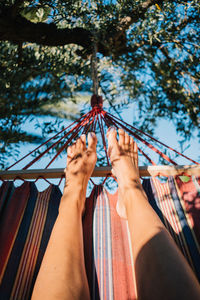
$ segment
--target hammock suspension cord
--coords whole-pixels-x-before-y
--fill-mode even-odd
[[[37,147],[32,151],[14,163],[5,170],[9,172],[9,170],[28,157],[32,154],[35,153],[45,145],[46,149],[42,151],[38,155],[22,168],[23,171],[30,169],[32,166],[53,149],[57,149],[56,154],[50,160],[46,166],[45,170],[49,168],[62,152],[65,151],[72,142],[83,134],[87,134],[89,131],[100,132],[102,143],[107,165],[110,170],[110,163],[107,151],[107,148],[105,136],[105,128],[112,126],[123,129],[136,139],[138,143],[138,150],[152,166],[156,166],[156,164],[144,151],[139,145],[140,143],[146,146],[172,165],[177,166],[177,163],[151,143],[153,141],[158,145],[162,146],[178,155],[180,155],[194,164],[199,165],[199,163],[176,150],[139,129],[112,115],[103,109],[103,99],[98,93],[99,85],[98,78],[97,39],[95,34],[93,34],[93,51],[91,57],[91,73],[93,84],[92,88],[93,92],[91,99],[91,110],[79,118],[79,119],[63,129],[45,142]],[[107,178],[112,174],[110,172],[105,177],[104,183]],[[38,178],[44,178],[44,176],[38,173]],[[144,137],[149,138],[151,142],[147,141]],[[2,177],[2,172],[0,172],[0,180]],[[63,174],[61,175],[61,182],[63,178]]]
[[[98,96],[98,90],[99,86],[98,79],[98,73],[97,64],[98,66],[97,57],[97,43],[95,33],[93,36],[93,52],[91,56],[91,72],[93,84],[93,94],[97,96]]]
[[[103,109],[103,100],[101,96],[94,94],[91,98],[91,110],[87,113],[80,117],[79,119],[63,129],[55,135],[29,153],[7,168],[7,171],[15,166],[29,156],[37,151],[44,146],[48,147],[39,153],[36,157],[23,167],[22,170],[27,170],[53,149],[58,149],[56,153],[50,160],[44,169],[48,169],[51,165],[58,157],[72,142],[83,134],[87,134],[88,132],[93,131],[97,133],[99,132],[102,140],[103,150],[105,154],[106,162],[110,169],[110,164],[107,149],[105,135],[106,128],[113,126],[116,128],[121,128],[128,132],[132,136],[137,140],[138,144],[138,150],[147,160],[152,166],[156,166],[156,164],[142,148],[141,150],[140,144],[147,147],[168,162],[176,167],[177,163],[166,154],[156,147],[160,145],[177,154],[183,157],[193,163],[199,166],[199,163],[183,154],[178,151],[139,129],[121,120],[117,117],[110,114]],[[43,177],[45,176],[38,173],[38,178],[42,176]],[[157,146],[154,145],[150,142],[153,142],[157,144]],[[0,178],[3,178],[1,172],[0,173]],[[144,138],[148,138],[148,141]],[[109,170],[109,176],[111,175]],[[159,175],[163,175],[160,172]]]

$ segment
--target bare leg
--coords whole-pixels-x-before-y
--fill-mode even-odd
[[[68,155],[66,173],[66,184],[59,208],[59,214],[56,221],[47,247],[39,273],[37,278],[32,297],[32,300],[39,299],[43,300],[47,299],[49,300],[54,299],[58,300],[73,299],[90,299],[89,291],[85,268],[83,246],[82,219],[82,215],[84,208],[87,184],[96,163],[96,146],[97,140],[95,134],[92,133],[88,138],[88,148],[86,148],[86,137],[82,136],[74,145],[68,148]]]
[[[160,220],[148,202],[146,195],[141,185],[138,173],[138,165],[137,146],[131,137],[121,129],[119,129],[119,141],[117,141],[117,132],[112,128],[107,132],[108,142],[108,149],[114,173],[118,180],[120,196],[119,202],[117,208],[118,214],[122,217],[127,217],[131,236],[133,256],[135,267],[137,289],[138,299],[158,300],[185,299],[191,300],[196,299],[200,299],[200,288],[198,282],[186,261]]]

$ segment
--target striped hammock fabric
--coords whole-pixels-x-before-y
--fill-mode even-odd
[[[0,188],[0,296],[0,300],[14,299],[19,300],[30,299],[35,280],[55,221],[57,216],[61,193],[58,187],[54,185],[50,185],[47,190],[39,193],[34,183],[25,182],[19,187],[15,188],[13,182],[4,182]],[[95,186],[90,196],[86,201],[86,210],[83,220],[84,246],[86,270],[92,299],[136,299],[130,239],[127,221],[120,219],[116,212],[117,192],[113,195],[108,193],[102,186]],[[157,178],[146,179],[142,182],[150,203],[169,231],[191,266],[200,282],[200,178],[193,178],[185,184],[178,178],[170,177],[166,183],[162,184]]]
[[[135,293],[133,269],[133,261],[131,255],[131,245],[127,221],[120,218],[117,214],[115,209],[117,201],[117,192],[113,195],[108,193],[102,186],[96,186],[93,190],[91,196],[86,201],[86,213],[84,217],[83,224],[86,270],[90,289],[91,299],[136,299]]]
[[[143,186],[150,203],[170,233],[195,273],[200,282],[200,184],[200,178],[192,176],[189,182],[183,183],[177,175],[176,177],[169,177],[167,183],[162,184],[158,179],[153,177],[149,180],[143,180]]]
[[[44,192],[39,193],[34,183],[28,182],[23,183],[20,187],[15,188],[13,182],[4,182],[0,190],[0,207],[1,211],[0,220],[0,279],[1,283],[0,292],[0,300],[15,299],[30,299],[33,287],[52,229],[58,213],[58,209],[61,196],[61,192],[57,186],[50,185]]]

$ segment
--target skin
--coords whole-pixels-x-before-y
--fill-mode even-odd
[[[90,299],[89,290],[85,268],[83,246],[82,216],[86,195],[87,184],[96,163],[96,147],[97,139],[95,134],[88,136],[88,146],[86,149],[86,136],[84,135],[74,143],[72,147],[68,147],[67,153],[68,155],[66,172],[65,170],[66,183],[60,205],[59,209],[59,213],[52,232],[38,275],[32,295],[32,300],[38,299],[45,300],[49,300],[54,299],[58,300],[73,299]]]
[[[121,129],[119,129],[119,140],[117,140],[117,133],[115,129],[111,128],[107,133],[108,143],[108,151],[112,165],[113,174],[117,177],[119,188],[119,198],[117,206],[117,211],[121,218],[127,218],[131,237],[133,257],[135,265],[135,269],[138,299],[146,299],[151,300],[164,299],[168,300],[175,299],[200,299],[200,290],[199,285],[194,275],[166,229],[148,202],[146,195],[143,189],[139,178],[137,144]],[[85,271],[83,247],[82,216],[84,208],[87,184],[96,163],[96,146],[97,140],[95,134],[91,133],[88,137],[88,147],[86,147],[86,137],[82,136],[73,146],[68,148],[68,156],[66,172],[66,184],[59,209],[59,214],[54,226],[35,285],[32,297],[33,300],[38,299],[44,300],[47,299],[89,299],[89,290]]]
[[[135,271],[138,299],[146,300],[160,300],[185,299],[189,300],[200,299],[200,288],[197,280],[185,259],[161,221],[150,205],[143,189],[139,178],[138,163],[138,153],[136,144],[131,137],[121,129],[119,129],[119,141],[117,141],[117,131],[113,128],[107,133],[108,141],[108,150],[112,164],[113,172],[117,178],[118,182],[120,195],[117,207],[118,214],[123,218],[127,218],[131,237],[132,249],[135,266]]]

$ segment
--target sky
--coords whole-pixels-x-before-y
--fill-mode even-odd
[[[159,120],[158,125],[155,131],[155,136],[156,138],[179,151],[181,151],[178,141],[182,138],[177,135],[175,127],[172,122],[170,122],[167,120]],[[200,161],[200,157],[199,150],[200,150],[199,143],[197,137],[197,132],[195,132],[193,137],[188,145],[186,144],[188,147],[184,154],[187,155],[195,160]],[[126,107],[128,108],[124,108],[121,114],[123,121],[124,119],[127,123],[134,124],[134,118],[138,116],[134,109],[134,104],[131,104]],[[24,156],[38,146],[33,144],[29,145],[25,144],[21,144],[19,151],[19,158]],[[66,158],[64,154],[59,160],[54,163],[51,167],[64,168],[66,164]],[[28,131],[35,133],[38,133],[34,128],[33,123],[25,122],[24,127]],[[47,164],[49,160],[44,157],[38,164],[34,165],[34,168],[43,168]],[[177,163],[181,165],[184,164],[188,164],[188,161],[180,157],[176,159]],[[156,156],[153,152],[148,150],[147,152],[152,159],[156,161]],[[30,161],[30,159],[28,159],[21,164],[17,165],[17,168],[21,169],[26,163]],[[47,117],[40,117],[39,120],[45,119],[47,121],[54,122],[54,119]],[[14,163],[12,157],[8,157],[8,164]],[[63,122],[66,127],[71,121],[64,120]],[[179,11],[184,17],[184,12],[181,12],[181,6],[178,6]],[[143,160],[139,160],[139,165],[143,164]],[[150,79],[146,74],[146,80]],[[41,188],[45,185],[41,184]],[[112,1],[113,3],[116,1]],[[140,76],[144,76],[143,74]]]
[[[180,146],[178,142],[180,139],[176,132],[175,125],[167,120],[160,120],[156,128],[154,136],[159,140],[181,152]],[[186,155],[195,160],[200,161],[199,145],[197,137],[197,132],[194,132],[194,136],[188,145],[188,149],[183,153]],[[121,116],[123,120],[132,125],[134,120],[135,115],[134,106],[135,105],[131,104],[122,110]],[[33,144],[29,145],[25,144],[20,146],[18,159],[24,156],[38,146]],[[66,155],[64,154],[61,158],[53,163],[49,168],[65,168],[66,164]],[[49,158],[43,157],[39,162],[31,168],[44,168],[47,164],[49,162]],[[41,191],[48,187],[48,184],[43,180],[39,180],[37,183],[38,190]],[[26,130],[30,132],[37,133],[38,129],[34,129],[33,123],[26,122],[25,126]],[[12,169],[20,169],[26,165],[32,158],[27,158],[15,167]],[[176,158],[176,162],[181,165],[186,164],[192,164],[181,157]],[[144,148],[146,153],[154,160],[156,161],[156,157],[155,153],[150,150]],[[53,118],[47,117],[40,117],[39,120],[40,122],[45,121],[49,121],[54,122]],[[68,126],[72,121],[67,120],[63,120],[63,125]],[[10,166],[13,162],[13,159],[10,156],[8,159]],[[53,184],[58,184],[59,180],[55,179],[56,180],[50,180]],[[139,166],[144,164],[139,156]],[[61,190],[63,189],[64,179],[60,186]],[[94,179],[95,183],[99,183],[98,179]],[[15,184],[20,185],[20,181]]]

